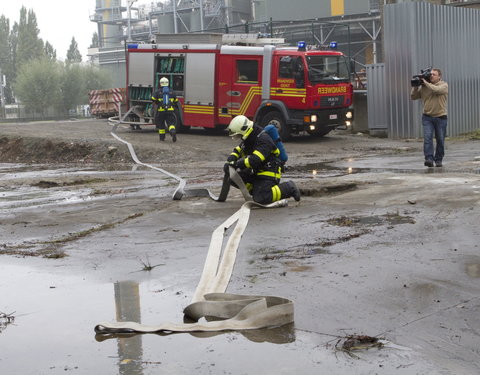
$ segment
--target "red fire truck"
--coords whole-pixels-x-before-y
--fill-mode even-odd
[[[202,127],[208,130],[223,130],[234,116],[243,114],[263,126],[273,122],[279,129],[282,139],[287,140],[291,135],[306,131],[311,135],[323,136],[335,128],[350,125],[353,120],[352,100],[353,89],[345,56],[340,52],[333,50],[310,49],[301,43],[296,47],[277,47],[273,45],[250,46],[227,45],[204,43],[178,43],[148,44],[132,43],[128,45],[127,62],[127,93],[129,110],[121,119],[135,129],[152,120],[151,101],[152,91],[157,89],[160,78],[167,77],[173,90],[179,99],[177,129],[181,131],[193,127]]]

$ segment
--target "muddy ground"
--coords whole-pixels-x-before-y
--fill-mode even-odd
[[[224,204],[194,196],[172,201],[177,181],[155,170],[134,164],[126,146],[111,136],[111,126],[104,120],[0,124],[0,374],[129,374],[292,374],[478,374],[480,370],[480,266],[478,221],[480,208],[480,141],[448,138],[444,168],[424,168],[421,139],[396,141],[337,131],[321,139],[300,136],[286,144],[290,159],[284,179],[293,179],[303,192],[302,200],[276,210],[254,210],[240,245],[228,292],[281,296],[295,301],[295,324],[274,329],[217,334],[138,335],[131,337],[96,337],[92,327],[103,321],[131,320],[149,324],[183,321],[182,309],[189,303],[200,276],[213,230],[242,205],[241,195],[234,190]],[[219,193],[224,160],[234,145],[229,137],[199,130],[179,135],[178,143],[160,142],[152,128],[135,131],[120,126],[116,134],[132,144],[140,160],[186,179],[188,187],[204,187]],[[342,345],[351,334],[381,338],[382,345],[351,351]]]

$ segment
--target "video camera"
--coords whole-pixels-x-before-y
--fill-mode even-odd
[[[417,87],[422,85],[422,78],[426,80],[428,82],[430,82],[432,67],[429,68],[421,70],[421,74],[417,75],[414,75],[411,81],[411,86],[413,87]]]

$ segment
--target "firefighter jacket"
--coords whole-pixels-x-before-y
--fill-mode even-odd
[[[281,168],[282,164],[279,158],[280,151],[270,136],[258,125],[254,125],[250,133],[244,141],[238,146],[234,148],[227,161],[233,164],[240,169],[251,169],[257,178],[279,181],[281,177]]]
[[[178,99],[175,94],[172,90],[169,90],[168,97],[169,95],[169,99],[167,103],[164,103],[164,94],[162,88],[161,88],[154,92],[154,93],[151,98],[152,102],[157,105],[157,111],[161,112],[166,111],[173,111],[175,110],[175,106],[178,101]]]

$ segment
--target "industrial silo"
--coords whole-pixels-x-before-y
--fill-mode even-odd
[[[121,0],[96,0],[96,6],[94,18],[98,26],[98,32],[100,47],[113,47],[118,45],[118,37],[123,34],[122,27],[122,11],[126,10],[121,5]]]
[[[270,17],[274,20],[297,20],[329,17],[361,13],[368,13],[370,10],[370,0],[302,0],[301,2],[289,0],[254,0],[254,9],[256,21],[267,21]]]
[[[197,9],[193,9],[189,16],[189,27],[190,31],[201,31],[202,29],[201,12]]]
[[[157,16],[158,33],[163,34],[168,34],[173,33],[175,32],[173,15],[168,13],[166,14],[162,14]]]

